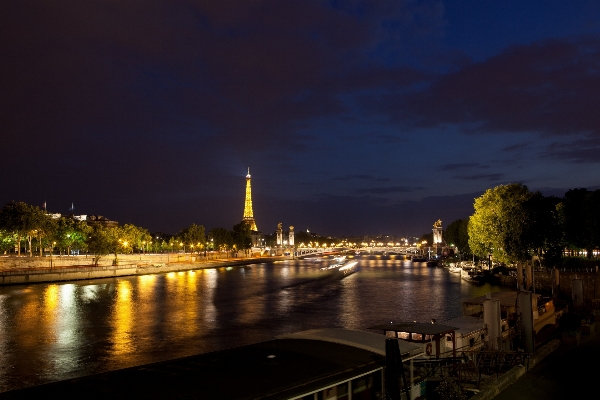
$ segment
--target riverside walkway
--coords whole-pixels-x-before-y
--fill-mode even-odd
[[[598,380],[600,376],[600,369],[597,364],[600,359],[600,335],[597,330],[590,335],[581,336],[580,344],[576,346],[561,345],[554,351],[544,358],[514,383],[492,398],[496,400],[548,400],[573,398],[577,399],[590,398],[600,398],[600,389],[598,389]]]

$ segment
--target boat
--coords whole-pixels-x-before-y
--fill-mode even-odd
[[[341,263],[345,261],[346,257],[344,254],[344,256],[340,255],[338,256],[333,257],[333,260],[339,263]]]
[[[462,269],[461,274],[461,278],[466,281],[478,283],[480,283],[483,277],[483,275],[482,271],[476,268],[472,267],[467,267]]]
[[[426,261],[426,265],[429,266],[435,267],[438,266],[438,262],[439,263],[437,259],[429,259]]]
[[[458,266],[454,265],[452,265],[448,268],[451,273],[460,273],[462,272],[462,268]]]
[[[412,258],[412,262],[426,262],[427,260],[427,258],[426,257],[414,256]]]
[[[319,268],[322,270],[334,270],[336,269],[340,271],[348,271],[354,268],[358,263],[358,261],[351,260],[353,261],[348,261],[344,263],[336,263],[326,266]]]

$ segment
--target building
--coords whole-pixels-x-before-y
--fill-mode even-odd
[[[107,218],[103,216],[99,215],[92,215],[88,216],[83,216],[86,217],[85,221],[86,221],[88,225],[93,226],[97,225],[108,228],[118,226],[118,222],[116,221],[110,220]]]

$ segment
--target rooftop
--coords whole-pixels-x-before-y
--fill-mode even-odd
[[[35,398],[78,398],[82,396],[96,398],[179,398],[268,399],[287,399],[350,380],[354,377],[380,369],[385,365],[385,336],[364,332],[335,329],[326,329],[303,332],[252,345],[140,366],[7,392],[0,393],[0,399]],[[409,354],[413,345],[399,341],[402,354]]]
[[[415,333],[429,335],[439,335],[449,333],[456,330],[456,327],[446,325],[430,323],[404,322],[390,322],[390,323],[371,327],[368,329],[411,333]]]
[[[491,298],[500,300],[500,305],[502,308],[509,307],[516,307],[517,293],[516,291],[506,291],[504,292],[495,292],[491,293]],[[477,297],[464,301],[463,304],[468,305],[483,305],[483,301],[487,298],[487,295]],[[541,296],[538,294],[533,294],[534,298]]]

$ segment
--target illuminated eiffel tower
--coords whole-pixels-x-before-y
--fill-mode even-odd
[[[251,176],[249,172],[249,167],[248,169],[248,173],[246,177],[246,188],[245,203],[244,210],[243,221],[249,224],[251,231],[258,231],[256,223],[253,214],[251,194]]]

